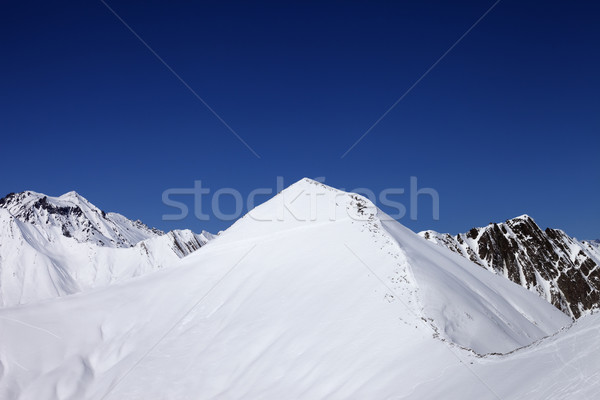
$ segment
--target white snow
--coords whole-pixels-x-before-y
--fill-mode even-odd
[[[109,213],[103,216],[101,211],[75,192],[71,192],[56,198],[33,192],[24,192],[18,199],[0,208],[0,307],[36,302],[79,292],[148,273],[164,267],[177,265],[180,259],[198,248],[213,237],[207,232],[198,235],[188,230],[165,233],[150,229],[141,223],[131,221],[119,214]],[[79,211],[52,213],[34,204],[44,198],[53,207],[64,207],[72,211],[76,206]],[[68,238],[64,233],[65,228],[69,233]]]
[[[506,356],[478,356],[474,353],[509,352],[555,333],[571,321],[562,313],[532,293],[448,251],[427,242],[380,212],[368,200],[304,179],[253,211],[199,250],[180,260],[178,268],[169,268],[102,288],[46,302],[0,309],[0,398],[39,399],[376,399],[503,398],[559,398],[568,387],[584,397],[598,392],[598,353],[596,316],[588,317],[573,329]]]
[[[70,192],[58,197],[53,197],[31,191],[27,191],[15,195],[7,200],[3,206],[12,216],[21,221],[42,226],[43,231],[51,230],[68,232],[69,236],[80,242],[87,242],[102,246],[122,248],[132,246],[141,241],[164,234],[163,232],[155,229],[151,229],[139,221],[132,221],[117,213],[105,213],[74,191]],[[60,210],[64,212],[50,212],[49,209]]]

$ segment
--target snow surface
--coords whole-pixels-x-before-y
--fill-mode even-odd
[[[304,179],[255,209],[201,249],[180,260],[179,268],[169,268],[102,288],[46,302],[0,309],[0,398],[37,399],[373,399],[505,398],[565,398],[565,392],[577,393],[577,398],[589,398],[599,390],[598,316],[588,316],[571,329],[542,340],[570,323],[569,318],[540,298],[508,280],[492,274],[448,250],[429,243],[377,210],[368,200]],[[486,353],[515,351],[507,356],[477,355]]]
[[[29,191],[14,196],[0,207],[0,307],[30,303],[79,292],[148,273],[169,266],[176,266],[181,258],[196,250],[213,237],[210,233],[204,232],[199,235],[187,230],[164,233],[147,227],[142,223],[129,220],[120,214],[104,213],[73,191],[56,198]],[[44,206],[38,202],[44,198]]]
[[[27,191],[17,194],[12,194],[3,199],[0,207],[4,208],[19,221],[42,226],[44,230],[50,229],[59,230],[79,242],[85,242],[103,246],[121,248],[130,247],[141,241],[164,234],[162,231],[148,227],[140,221],[133,221],[117,213],[105,213],[76,192],[72,191],[58,197],[52,197],[44,194],[31,191]]]
[[[599,238],[594,240],[585,240],[581,242],[585,247],[588,251],[591,256],[597,264],[600,264],[600,242]]]

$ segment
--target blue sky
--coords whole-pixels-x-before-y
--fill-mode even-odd
[[[0,19],[2,62],[0,66],[0,131],[2,135],[1,194],[29,189],[55,195],[75,189],[104,210],[119,212],[162,229],[187,228],[216,231],[226,228],[231,221],[185,219],[181,221],[162,221],[162,215],[174,211],[160,200],[165,189],[191,187],[197,179],[213,191],[227,186],[246,195],[254,188],[275,188],[277,175],[289,184],[303,177],[326,177],[325,183],[348,189],[365,186],[377,193],[386,188],[408,188],[410,176],[417,176],[420,187],[433,187],[440,194],[440,220],[434,221],[424,197],[417,221],[405,218],[400,221],[413,230],[431,229],[455,233],[527,213],[541,225],[561,228],[580,238],[600,238],[599,184],[600,72],[600,5],[585,1],[501,2],[342,160],[341,156],[494,2],[290,2],[282,3],[184,2],[107,2],[260,156],[259,160],[99,1],[47,3],[26,1],[3,4]],[[408,195],[397,198],[408,205]]]

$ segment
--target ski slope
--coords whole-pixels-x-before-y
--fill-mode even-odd
[[[453,369],[449,374],[434,377],[429,381],[420,383],[408,397],[416,399],[455,398],[488,399],[527,399],[554,400],[573,399],[590,400],[597,399],[600,392],[600,343],[598,339],[600,332],[600,313],[594,313],[580,318],[571,326],[554,335],[507,355],[489,356],[472,360],[468,367],[483,385],[472,385],[473,380]],[[465,397],[462,391],[466,387],[469,394]]]
[[[49,301],[0,310],[0,398],[37,399],[317,399],[371,398],[376,399],[417,398],[520,398],[522,392],[535,399],[538,375],[550,368],[561,369],[558,360],[554,368],[540,351],[545,368],[518,371],[519,355],[535,365],[531,347],[500,358],[487,353],[508,353],[551,335],[570,323],[570,319],[538,296],[505,279],[488,272],[444,248],[431,244],[381,213],[368,200],[304,179],[255,209],[201,249],[182,259],[177,268],[169,268],[102,288]],[[581,375],[571,375],[572,383],[595,376],[598,363],[571,350],[564,350],[565,363],[588,362],[593,367]],[[516,388],[510,378],[520,379]]]

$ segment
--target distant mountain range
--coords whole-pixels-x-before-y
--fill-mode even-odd
[[[214,237],[208,232],[196,234],[188,230],[178,230],[167,233],[147,226],[140,221],[133,221],[117,213],[102,211],[74,191],[58,197],[52,197],[30,191],[11,193],[0,200],[0,306],[18,305],[75,293],[144,274],[175,263],[179,259],[198,249]]]
[[[576,318],[600,306],[600,240],[580,241],[571,237],[561,230],[548,228],[542,230],[528,214],[500,223],[492,223],[485,227],[475,228],[466,233],[456,235],[444,234],[429,230],[418,234],[430,241],[453,251],[494,273],[503,276],[537,294],[571,317]]]

